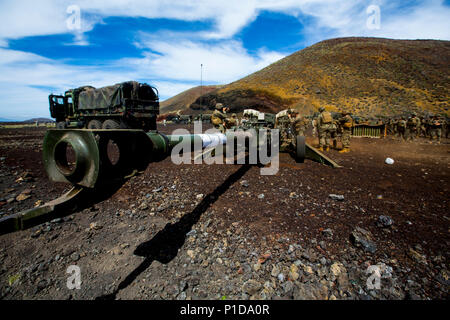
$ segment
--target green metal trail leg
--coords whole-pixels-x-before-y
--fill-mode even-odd
[[[63,215],[74,206],[82,194],[83,188],[79,186],[75,186],[71,190],[60,197],[41,206],[20,212],[0,219],[0,234],[4,234],[21,230],[24,230]]]
[[[334,168],[340,168],[341,166],[325,155],[312,146],[305,142],[305,158],[310,160],[328,165]]]

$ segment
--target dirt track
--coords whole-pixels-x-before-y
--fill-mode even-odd
[[[281,154],[279,172],[274,176],[261,176],[258,167],[235,165],[173,165],[169,159],[151,164],[143,174],[132,178],[121,186],[114,187],[96,203],[62,219],[21,232],[0,236],[0,296],[4,299],[83,299],[106,298],[135,299],[218,299],[222,297],[238,299],[278,298],[311,299],[398,299],[413,298],[448,299],[449,196],[450,148],[448,139],[440,145],[430,144],[425,140],[408,144],[392,139],[353,139],[351,153],[341,154],[334,150],[326,153],[344,167],[334,169],[309,161],[299,165],[288,154]],[[43,169],[40,152],[44,129],[0,129],[0,211],[2,216],[33,207],[37,200],[45,202],[62,194],[69,186],[49,182]],[[369,231],[376,246],[375,253],[367,252],[352,244],[348,237],[357,226]],[[390,267],[382,272],[382,290],[366,289],[366,267],[382,263]],[[83,282],[80,290],[68,290],[66,268],[73,263],[81,268]],[[390,216],[394,222],[389,228],[376,225],[380,215]],[[330,199],[329,194],[344,195],[344,201]],[[392,157],[396,162],[392,166],[384,163],[386,157]],[[24,200],[9,200],[21,194],[30,196]],[[168,126],[159,129],[167,133],[179,126]]]

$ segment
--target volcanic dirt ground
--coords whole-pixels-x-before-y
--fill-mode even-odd
[[[277,175],[260,175],[260,168],[254,165],[174,165],[169,158],[159,163],[151,163],[145,171],[103,192],[67,215],[27,230],[0,236],[0,298],[5,299],[448,299],[449,279],[449,203],[450,143],[445,138],[440,145],[422,139],[408,143],[389,137],[385,139],[352,138],[350,153],[339,154],[335,149],[325,153],[344,167],[336,169],[308,160],[299,164],[288,154],[280,154],[280,167]],[[72,186],[49,181],[43,167],[41,150],[45,128],[0,129],[0,217],[10,215],[59,197]],[[81,289],[69,289],[75,275],[67,272],[71,264],[80,267]],[[159,129],[168,134],[179,125],[168,125]],[[384,164],[387,157],[394,158],[394,165]],[[317,139],[310,136],[308,140],[315,146]]]

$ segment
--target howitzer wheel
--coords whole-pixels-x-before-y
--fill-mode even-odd
[[[305,136],[297,136],[296,139],[296,161],[302,163],[304,162],[306,152],[305,143]]]
[[[102,126],[103,129],[120,129],[120,123],[114,120],[108,119],[109,120],[105,120]]]
[[[97,120],[93,120],[89,121],[89,122],[87,126],[88,129],[102,129],[102,125],[101,121]]]
[[[66,123],[63,121],[59,121],[61,122],[57,122],[56,127],[58,129],[65,129],[66,127]]]

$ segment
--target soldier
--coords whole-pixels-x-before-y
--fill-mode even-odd
[[[389,120],[387,124],[387,133],[390,135],[394,135],[395,133],[395,129],[396,123],[395,125],[395,120],[396,119],[393,118],[389,119]]]
[[[308,126],[308,122],[306,118],[301,116],[298,112],[298,111],[295,110],[291,113],[290,118],[291,118],[292,130],[294,134],[294,136],[304,136]]]
[[[316,119],[312,119],[311,122],[312,128],[313,128],[312,132],[313,136],[316,135],[317,131],[317,121]]]
[[[317,124],[319,139],[319,151],[324,151],[324,147],[326,147],[326,151],[329,151],[330,146],[331,132],[335,127],[334,125],[332,116],[330,112],[326,111],[324,107],[320,107],[319,110],[320,113],[317,119]]]
[[[280,111],[276,116],[275,124],[275,128],[277,128],[280,132],[280,144],[281,142],[280,148],[284,148],[288,146],[291,140],[291,134],[290,115],[292,111],[291,109],[287,109],[287,110]]]
[[[211,117],[211,122],[215,128],[219,130],[223,133],[225,132],[225,127],[224,127],[226,119],[227,119],[226,114],[226,112],[228,108],[224,107],[222,103],[218,103],[215,105],[215,109]]]
[[[418,137],[422,136],[425,137],[427,136],[426,121],[425,117],[423,116],[422,116],[419,118],[420,122],[420,128],[418,133]]]
[[[397,136],[398,134],[398,123],[399,119],[397,118],[395,118],[393,124],[393,136]]]
[[[340,125],[342,129],[342,141],[343,149],[338,152],[340,153],[345,153],[350,152],[350,138],[353,124],[353,120],[350,113],[346,111],[342,111],[342,116],[339,120]]]
[[[407,122],[406,135],[406,139],[407,141],[410,140],[412,141],[416,139],[419,131],[420,129],[420,120],[417,116],[416,112],[413,112],[411,117],[409,118]]]
[[[337,149],[337,144],[338,140],[342,139],[342,129],[339,120],[339,118],[333,118],[332,127],[331,125],[330,134],[330,139],[332,140],[334,149]]]
[[[249,121],[249,117],[248,114],[244,114],[241,120],[240,124],[243,126],[245,126],[245,124]]]
[[[442,133],[442,123],[439,119],[438,115],[434,115],[430,120],[429,122],[430,138],[431,141],[435,139],[436,138],[437,139],[437,143],[440,144],[441,137]]]
[[[397,131],[399,138],[404,139],[405,139],[405,135],[406,131],[407,123],[405,119],[405,117],[401,117],[400,120],[397,121]]]
[[[239,121],[237,117],[236,113],[232,113],[231,118],[229,121],[228,126],[233,127],[237,127],[239,125]]]
[[[445,133],[445,137],[448,138],[450,131],[450,118],[447,117],[446,119],[445,128],[446,126]]]
[[[393,136],[396,136],[397,135],[397,131],[398,119],[396,118],[392,118],[389,122],[389,123],[391,127],[391,131]]]
[[[283,149],[287,147],[291,144],[292,140],[291,116],[293,110],[288,108],[285,112],[284,110],[277,114],[276,120],[275,123],[275,127],[279,129],[280,135],[280,141],[281,143],[280,148]]]

